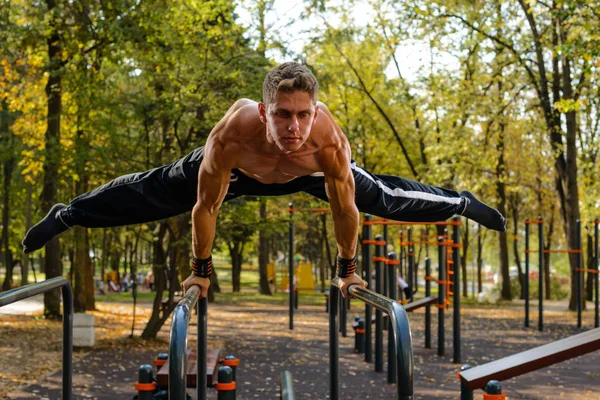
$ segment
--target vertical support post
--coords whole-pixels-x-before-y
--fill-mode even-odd
[[[341,333],[342,337],[347,337],[347,299],[343,298],[339,301],[340,312],[339,317],[339,332]]]
[[[595,321],[594,325],[596,329],[599,327],[600,320],[599,309],[599,283],[600,279],[599,262],[599,233],[598,226],[600,221],[597,217],[594,222],[595,226],[594,228],[595,232],[594,234],[595,238],[594,251],[594,261],[596,273],[595,276]]]
[[[453,219],[454,224],[453,227],[453,268],[454,272],[453,279],[453,303],[454,301],[453,310],[453,363],[461,363],[461,336],[460,313],[460,298],[461,292],[460,283],[461,285],[460,276],[461,261],[460,252],[460,225],[461,221],[459,216],[455,216]]]
[[[425,348],[431,348],[431,306],[427,304],[425,311]],[[426,276],[425,285],[425,297],[431,296],[431,260],[428,256],[425,260],[425,271]]]
[[[529,327],[529,274],[529,262],[530,258],[529,254],[529,238],[530,240],[529,231],[530,225],[529,218],[525,218],[525,271],[524,286],[525,308],[524,327],[527,328]]]
[[[582,259],[583,255],[582,248],[581,225],[581,222],[579,219],[576,221],[577,231],[577,249],[581,252],[576,253],[577,257],[577,266],[576,270],[577,284],[577,328],[582,328],[582,310],[583,306],[582,301],[583,297],[582,282],[583,278],[582,267]]]
[[[293,217],[294,211],[292,203],[289,203],[289,213],[290,217],[289,230],[289,240],[288,273],[289,277],[288,281],[289,295],[289,329],[292,330],[294,329],[294,305],[295,301],[294,296],[294,253],[294,226]]]
[[[332,285],[330,287],[330,295],[329,299],[330,303],[329,310],[330,308],[329,319],[329,343],[330,391],[330,400],[339,400],[339,353],[338,330],[338,305],[340,294],[339,289]]]
[[[395,342],[394,333],[391,324],[388,324],[388,372],[387,383],[396,383],[396,365]],[[389,297],[392,299],[396,299],[396,267],[399,263],[395,252],[390,252],[387,256],[386,264],[388,272]]]
[[[537,222],[538,226],[538,241],[539,263],[539,274],[538,285],[539,283],[538,292],[539,290],[538,299],[538,330],[543,332],[543,275],[544,271],[543,254],[543,220],[541,216],[538,216]]]
[[[388,237],[388,225],[383,225],[383,240],[386,244],[383,250],[383,252],[382,256],[385,257],[385,255],[389,247],[390,242]],[[382,294],[387,297],[390,297],[388,292],[389,286],[387,282],[387,271],[383,275],[383,290]],[[392,240],[391,242],[393,242],[393,238]],[[385,269],[383,270],[386,271]]]
[[[197,307],[197,373],[197,400],[207,400],[207,390],[206,392],[207,384],[207,297],[198,300],[196,307]]]
[[[376,318],[375,323],[375,372],[383,372],[383,323],[382,310],[376,309],[375,314]],[[386,243],[381,235],[376,235],[375,254],[375,291],[381,294],[382,292],[383,278],[384,254]]]
[[[473,391],[469,389],[469,388],[461,379],[461,393],[460,400],[473,400],[474,396],[473,395]],[[464,365],[461,367],[461,371],[465,371],[466,370],[471,369],[471,365]]]
[[[409,227],[407,230],[407,255],[408,271],[410,289],[414,294],[417,288],[417,283],[416,274],[414,268],[414,247],[412,241],[412,229]]]
[[[362,262],[363,268],[363,279],[368,282],[372,282],[371,277],[371,260],[372,256],[370,242],[372,239],[372,226],[370,223],[372,220],[372,216],[368,214],[365,217],[365,221],[363,225],[363,241],[368,241],[363,244]],[[372,306],[365,303],[365,360],[367,362],[373,362],[372,351]],[[345,324],[345,321],[341,322]]]
[[[438,287],[438,350],[438,356],[443,356],[445,352],[444,312],[446,292],[445,282],[446,280],[446,261],[445,263],[446,251],[445,245],[446,239],[443,237],[438,237],[438,261],[439,265],[438,270],[438,278],[439,282]]]
[[[72,289],[70,283],[66,282],[61,288],[63,303],[63,366],[62,377],[63,387],[62,398],[65,400],[72,398],[72,377],[73,373],[72,369],[73,335],[73,314],[74,310]]]

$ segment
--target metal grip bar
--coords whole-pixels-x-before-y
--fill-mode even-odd
[[[69,281],[64,277],[55,277],[39,283],[32,284],[6,291],[0,294],[0,307],[5,306],[24,299],[56,289],[61,288],[63,299],[63,352],[62,385],[62,400],[70,400],[72,396],[72,343],[73,321],[73,300],[72,289]]]
[[[169,399],[176,400],[186,400],[187,374],[187,338],[190,315],[190,311],[197,303],[201,290],[199,286],[194,285],[189,288],[173,312],[171,330],[171,334],[169,350]],[[197,382],[198,386],[201,383]]]
[[[413,392],[413,366],[412,337],[407,314],[403,307],[396,301],[357,285],[351,285],[348,289],[349,294],[383,312],[388,314],[395,344],[396,358],[397,384],[397,400],[412,400]],[[330,357],[337,354],[337,333],[336,338],[332,338],[331,331],[332,318],[330,318]],[[331,383],[337,380],[338,367],[331,364],[335,361],[330,359],[330,365]],[[331,293],[339,292],[333,289],[333,287],[339,288],[339,278],[335,277],[331,282]],[[332,387],[330,399],[336,400],[339,395],[337,387]],[[339,297],[330,295],[330,299],[338,299]],[[336,397],[332,396],[335,392]],[[335,352],[333,349],[335,344]]]

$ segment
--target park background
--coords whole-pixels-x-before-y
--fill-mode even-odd
[[[463,295],[482,292],[486,266],[499,278],[494,282],[496,297],[506,301],[523,298],[524,218],[543,216],[545,249],[577,249],[577,219],[582,221],[584,268],[593,269],[593,220],[599,213],[598,152],[600,143],[599,18],[597,3],[573,0],[537,1],[304,1],[291,5],[276,1],[111,1],[35,2],[4,0],[0,2],[0,51],[1,273],[3,290],[60,275],[71,277],[77,312],[96,310],[98,282],[109,273],[154,274],[153,310],[140,336],[154,339],[169,316],[159,310],[164,296],[172,300],[181,281],[189,274],[191,227],[189,214],[149,224],[107,229],[73,228],[28,258],[19,245],[27,229],[44,216],[53,204],[67,201],[120,175],[164,165],[203,145],[210,131],[235,100],[244,97],[259,101],[265,73],[279,62],[291,59],[308,64],[320,82],[320,96],[350,141],[355,161],[373,173],[390,174],[458,190],[468,189],[508,217],[507,233],[497,233],[463,222]],[[324,207],[322,203],[301,194],[282,198],[241,198],[223,205],[218,222],[214,253],[220,261],[211,286],[216,293],[223,277],[223,291],[243,292],[242,264],[252,276],[246,291],[258,292],[257,299],[273,298],[266,268],[287,253],[288,202],[296,208]],[[335,248],[330,217],[298,213],[294,217],[296,225],[296,255],[311,262],[316,270],[316,290],[324,289],[334,268]],[[544,256],[545,298],[568,299],[565,309],[575,310],[575,272],[578,254]],[[44,295],[44,316],[60,319],[59,292]],[[591,298],[592,274],[586,274],[584,296]],[[533,284],[530,297],[538,298]]]

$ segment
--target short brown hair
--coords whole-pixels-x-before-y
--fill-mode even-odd
[[[263,102],[267,105],[274,102],[278,92],[286,92],[303,91],[309,94],[314,103],[317,103],[318,87],[318,83],[316,78],[310,70],[304,65],[294,62],[287,62],[277,66],[267,73],[263,85]]]

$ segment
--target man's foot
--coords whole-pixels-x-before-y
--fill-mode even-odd
[[[54,205],[45,217],[40,222],[29,229],[22,242],[24,252],[27,254],[39,249],[52,239],[69,228],[61,219],[58,213],[67,206],[61,203],[59,203]]]
[[[466,207],[462,215],[490,229],[502,232],[506,232],[506,220],[502,214],[497,210],[487,205],[479,200],[469,191],[460,191],[460,196],[464,198],[467,203]]]

